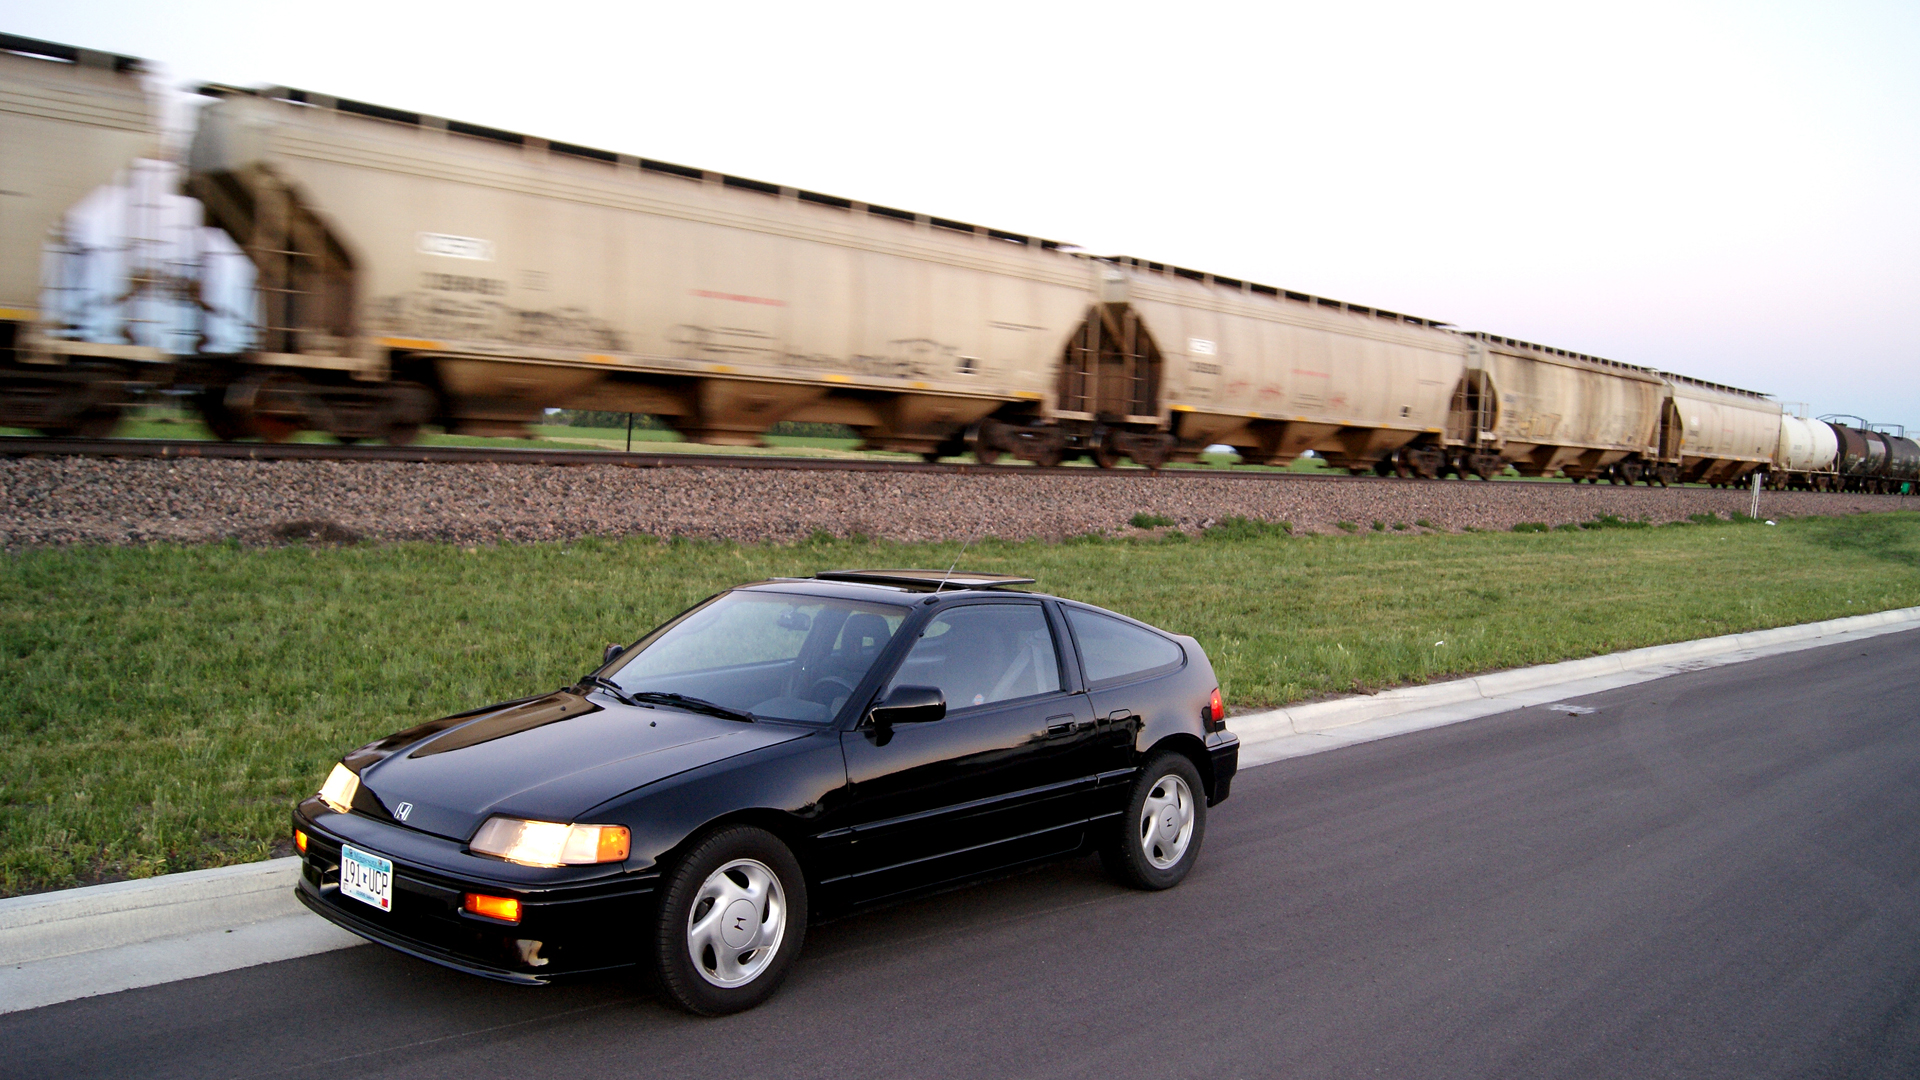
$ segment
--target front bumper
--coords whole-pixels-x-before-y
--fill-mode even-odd
[[[366,939],[455,970],[523,985],[542,984],[554,977],[635,963],[651,916],[651,895],[659,879],[655,872],[603,875],[589,880],[540,884],[485,879],[433,865],[432,848],[440,844],[456,855],[459,845],[397,826],[356,819],[349,837],[315,822],[340,815],[309,815],[296,809],[292,824],[309,836],[296,893],[302,903],[331,922]],[[393,908],[386,912],[339,893],[340,848],[343,841],[393,860]],[[522,917],[516,925],[467,913],[462,903],[467,891],[520,899]]]

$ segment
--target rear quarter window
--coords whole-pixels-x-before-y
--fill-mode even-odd
[[[1146,678],[1178,669],[1184,662],[1184,652],[1178,644],[1159,634],[1113,617],[1082,609],[1066,607],[1066,615],[1078,646],[1089,686],[1099,686]]]

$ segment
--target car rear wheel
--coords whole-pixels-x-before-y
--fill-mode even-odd
[[[802,946],[807,920],[806,886],[798,862],[784,843],[768,831],[748,826],[730,826],[696,841],[663,882],[654,945],[655,963],[662,988],[677,1005],[699,1015],[721,1015],[755,1007],[776,991]]]
[[[1161,890],[1180,884],[1196,860],[1204,836],[1206,810],[1203,785],[1192,760],[1171,750],[1154,756],[1137,777],[1116,832],[1101,848],[1102,859],[1110,873],[1122,882],[1140,889]]]

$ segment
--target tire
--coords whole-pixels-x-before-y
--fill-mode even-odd
[[[748,826],[729,826],[696,840],[664,880],[658,905],[653,959],[661,988],[674,1003],[696,1015],[717,1016],[753,1008],[775,993],[802,947],[808,917],[806,887],[800,865],[785,844],[768,831]]]
[[[1145,890],[1162,890],[1175,887],[1187,876],[1196,860],[1204,838],[1206,813],[1205,793],[1198,771],[1190,759],[1176,752],[1164,751],[1152,757],[1137,777],[1120,822],[1100,853],[1108,872],[1125,885]]]

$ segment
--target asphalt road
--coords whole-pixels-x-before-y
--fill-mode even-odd
[[[621,978],[527,990],[461,976],[369,946],[0,1017],[0,1075],[11,1077],[800,1077],[1436,1077],[1920,1077],[1920,634],[1904,633],[1675,677],[1582,699],[1589,716],[1533,708],[1250,770],[1211,820],[1201,865],[1182,888],[1150,896],[1109,885],[1089,858],[815,928],[785,990],[759,1011],[702,1021],[669,1010]]]

